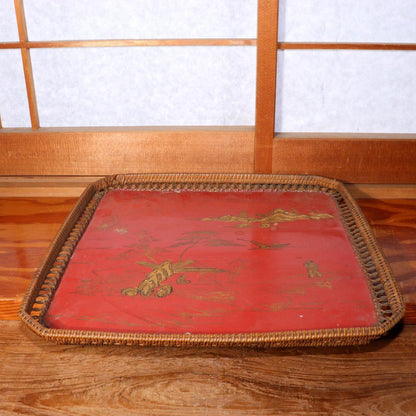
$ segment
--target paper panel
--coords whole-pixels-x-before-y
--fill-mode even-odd
[[[333,132],[416,133],[416,79],[415,75],[416,61],[416,52],[390,51],[339,51],[287,50],[279,53],[278,58],[277,92],[276,103],[276,131],[292,132]]]
[[[0,42],[14,42],[19,40],[16,18],[13,0],[0,0]]]
[[[0,50],[0,114],[3,127],[30,127],[30,117],[27,99],[26,88],[20,50]]]
[[[117,48],[43,49],[31,50],[41,125],[45,127],[64,126],[206,125],[250,125],[254,124],[255,98],[255,81],[256,47],[145,47],[141,48]]]
[[[396,2],[388,0],[368,0],[364,1],[350,0],[281,0],[279,6],[279,41],[306,42],[318,41],[318,42],[416,42],[416,0],[401,0]]]
[[[243,38],[256,38],[257,0],[158,0],[121,0],[116,2],[111,0],[73,0],[69,1],[33,0],[25,0],[25,5],[29,37],[33,40],[97,39],[132,38]]]

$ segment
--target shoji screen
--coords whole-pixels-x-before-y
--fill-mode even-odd
[[[274,136],[264,145],[273,148],[273,157],[265,162],[260,151],[256,156],[265,170],[285,173],[315,173],[342,178],[347,181],[368,182],[416,181],[415,156],[416,116],[416,0],[404,0],[394,2],[383,0],[280,0],[278,18],[276,97],[274,115]],[[270,57],[269,67],[275,64]]]
[[[89,1],[77,0],[69,1],[33,0],[15,1],[18,26],[14,28],[13,4],[11,0],[2,0],[6,25],[3,40],[16,41],[18,27],[20,35],[20,44],[2,45],[11,48],[21,48],[27,81],[30,111],[33,127],[123,126],[254,125],[256,52],[255,47],[257,4],[252,0],[189,0]],[[19,94],[10,91],[2,101],[5,115],[20,107],[22,115],[19,119],[3,116],[3,127],[27,127],[27,105],[21,103],[21,87],[24,83],[18,49],[1,50],[2,67],[4,72],[3,85],[16,85]]]
[[[411,133],[416,133],[416,50],[409,42],[416,43],[416,0],[403,0],[396,2],[381,0],[282,0],[280,4],[279,23],[279,34],[280,48],[278,56],[276,131],[284,132]]]
[[[0,0],[0,175],[100,175],[135,171],[174,172],[180,171],[292,173],[319,174],[353,182],[414,182],[416,150],[416,0],[393,2],[386,0],[230,0],[61,0]]]

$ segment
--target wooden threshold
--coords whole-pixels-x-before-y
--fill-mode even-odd
[[[102,178],[104,176],[0,176],[0,198],[29,197],[62,197],[75,198],[79,197],[84,190],[89,184]],[[354,198],[361,199],[416,199],[416,183],[411,184],[346,184],[347,188]]]

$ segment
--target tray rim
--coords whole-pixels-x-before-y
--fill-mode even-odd
[[[236,346],[259,347],[322,346],[361,345],[384,335],[401,320],[405,312],[405,306],[396,281],[368,223],[354,199],[340,181],[319,176],[303,175],[247,174],[152,174],[139,173],[108,176],[89,185],[82,194],[62,225],[51,244],[24,297],[19,310],[19,316],[30,329],[45,339],[63,344],[101,344],[155,346],[198,346],[209,347]],[[71,255],[88,224],[103,194],[113,189],[157,190],[162,191],[181,189],[212,191],[247,190],[261,189],[260,186],[279,187],[288,187],[299,192],[318,191],[339,195],[343,202],[343,208],[336,202],[345,228],[360,264],[362,255],[351,236],[349,221],[353,221],[354,229],[358,230],[360,241],[364,241],[364,250],[374,264],[373,268],[382,286],[377,294],[369,287],[377,310],[379,293],[391,312],[387,317],[380,318],[376,325],[364,327],[317,329],[259,333],[177,334],[112,332],[49,328],[40,323],[38,316],[42,317],[46,311]],[[40,291],[46,287],[51,291],[45,298],[45,302],[39,301]],[[38,313],[33,309],[34,305],[40,309]],[[53,281],[46,284],[44,279]],[[364,270],[368,281],[369,274]]]

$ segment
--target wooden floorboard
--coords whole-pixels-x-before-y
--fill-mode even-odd
[[[412,304],[416,304],[416,200],[376,200],[364,199],[359,201],[360,206],[364,214],[368,220],[377,239],[384,252],[399,283],[401,291],[407,303]]]
[[[42,340],[17,319],[17,308],[34,272],[39,265],[61,223],[76,202],[76,198],[0,198],[0,415],[185,415],[416,415],[416,324],[416,271],[416,199],[360,199],[359,203],[392,267],[408,306],[405,319],[389,336],[365,346],[357,347],[260,350],[238,349],[176,349],[162,348],[60,346]]]
[[[416,413],[416,326],[406,326],[392,336],[362,347],[306,349],[256,350],[242,349],[194,349],[74,346],[59,346],[45,342],[20,323],[0,321],[0,386],[1,390],[0,411],[2,415],[28,414],[33,415],[189,415],[411,415]]]

